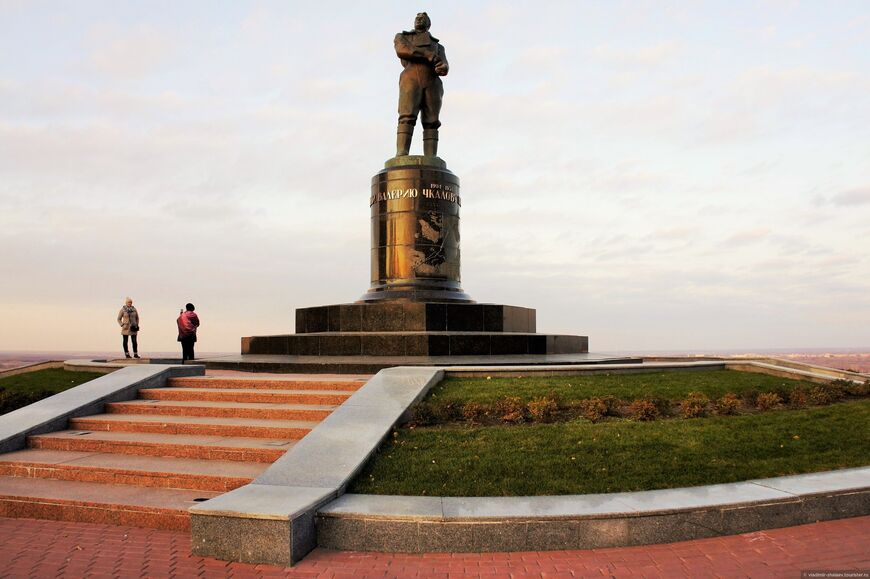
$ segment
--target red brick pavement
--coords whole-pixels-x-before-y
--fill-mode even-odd
[[[192,556],[188,533],[96,524],[0,518],[0,578],[121,578],[208,577],[256,578],[285,577],[363,578],[406,577],[449,578],[458,577],[531,577],[543,579],[570,577],[800,577],[800,569],[847,570],[870,569],[870,516],[739,535],[671,544],[624,548],[546,552],[413,555],[316,550],[294,568],[232,563]]]

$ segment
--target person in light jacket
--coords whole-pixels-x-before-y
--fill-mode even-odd
[[[182,346],[183,362],[187,360],[194,360],[194,345],[197,340],[196,333],[200,323],[193,304],[187,303],[184,310],[180,310],[180,314],[177,319],[178,335],[178,340]]]
[[[118,314],[117,320],[121,328],[123,350],[126,358],[131,358],[128,347],[128,339],[132,341],[133,357],[139,360],[137,336],[139,329],[139,316],[138,312],[134,306],[131,298],[127,297],[124,305],[121,309]]]

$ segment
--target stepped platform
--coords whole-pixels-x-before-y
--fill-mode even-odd
[[[386,293],[375,301],[301,308],[296,310],[295,333],[242,337],[240,355],[200,360],[210,369],[235,369],[249,372],[354,373],[374,373],[384,368],[403,366],[515,365],[606,363],[610,361],[625,363],[634,360],[589,355],[587,336],[536,333],[536,313],[534,309],[509,305],[467,302],[416,301],[412,299],[386,299]]]
[[[313,376],[246,377],[224,376],[168,378],[165,387],[140,388],[137,399],[104,403],[104,413],[70,418],[66,429],[27,436],[25,449],[0,454],[0,517],[22,517],[128,525],[185,531],[190,525],[189,507],[250,483],[337,408],[367,380],[366,375],[343,379]]]
[[[628,356],[614,356],[584,353],[567,354],[546,354],[455,356],[304,356],[249,354],[233,355],[197,360],[211,370],[230,370],[261,373],[303,372],[313,374],[347,374],[360,373],[373,374],[383,369],[398,366],[433,366],[450,367],[473,366],[549,366],[587,364],[624,364],[641,363],[643,358]]]

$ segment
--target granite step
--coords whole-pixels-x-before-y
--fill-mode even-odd
[[[191,388],[169,387],[167,388],[145,389],[139,390],[139,398],[146,400],[205,401],[216,401],[246,403],[299,404],[308,405],[339,405],[349,398],[354,392],[350,391],[330,391],[292,390],[287,389],[275,390],[269,390],[217,388]]]
[[[202,377],[171,380],[172,387],[141,390],[137,400],[107,403],[103,414],[69,419],[68,430],[29,436],[27,449],[0,455],[0,517],[26,517],[126,525],[188,531],[190,524],[188,507],[251,482],[369,379],[358,375],[346,380],[334,376],[323,380],[315,376],[273,377]]]
[[[271,420],[243,418],[197,417],[171,416],[156,416],[125,414],[104,414],[69,419],[70,428],[80,430],[139,432],[152,433],[225,436],[265,438],[283,438],[298,440],[316,426],[318,422],[308,421],[280,420]]]
[[[147,399],[106,404],[106,413],[113,414],[166,415],[211,417],[227,417],[321,421],[337,407],[333,405],[314,405],[290,404],[222,402],[193,400],[176,401],[172,400]]]
[[[28,449],[4,454],[0,459],[0,476],[31,478],[48,478],[57,480],[167,488],[226,492],[247,484],[262,473],[269,466],[261,463],[124,455],[106,453]]]
[[[61,521],[131,526],[180,531],[189,531],[190,519],[187,509],[197,503],[218,496],[219,492],[101,484],[84,482],[0,476],[0,517],[45,519]]]
[[[198,388],[260,389],[291,390],[335,390],[353,392],[366,383],[369,378],[362,378],[350,380],[320,379],[316,376],[301,376],[297,375],[291,378],[223,377],[194,377],[168,378],[167,387]]]
[[[164,434],[133,432],[68,430],[28,437],[28,446],[36,449],[108,453],[136,455],[268,463],[274,462],[295,444],[296,440],[221,436]]]

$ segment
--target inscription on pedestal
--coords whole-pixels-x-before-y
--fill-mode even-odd
[[[458,178],[448,170],[429,166],[403,166],[384,169],[373,178],[370,199],[372,226],[371,254],[371,289],[362,300],[397,299],[459,301],[471,301],[460,289],[460,256],[459,213],[461,198]]]

